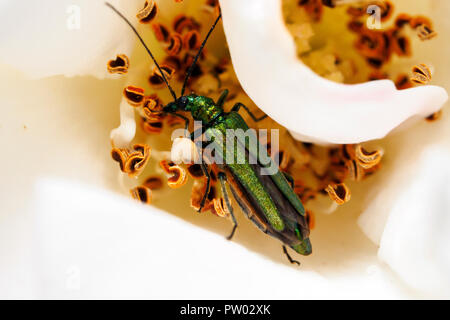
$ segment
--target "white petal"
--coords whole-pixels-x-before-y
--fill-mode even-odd
[[[450,296],[450,195],[450,170],[448,166],[450,162],[450,153],[437,147],[428,149],[420,160],[420,167],[414,173],[414,178],[410,184],[396,194],[396,200],[389,213],[389,217],[381,239],[379,254],[380,259],[385,262],[408,284],[415,289],[437,297]]]
[[[135,43],[135,37],[125,23],[105,5],[103,0],[53,0],[27,1],[3,0],[1,4],[0,17],[0,27],[3,31],[0,37],[2,48],[0,52],[0,62],[8,64],[35,78],[62,74],[67,76],[84,75],[92,75],[102,78],[106,76],[106,62],[120,52],[130,55]],[[114,0],[110,2],[117,6],[127,17],[133,17],[143,2],[139,0]]]
[[[118,111],[113,107],[122,92],[122,84],[112,81],[101,81],[87,77],[69,79],[58,77],[36,81],[26,80],[18,73],[2,68],[3,82],[0,88],[3,110],[0,126],[0,144],[6,154],[0,161],[3,168],[0,197],[0,297],[9,298],[91,298],[96,297],[137,298],[274,298],[404,298],[409,296],[376,263],[370,243],[366,243],[372,254],[354,254],[354,247],[342,248],[341,239],[336,237],[338,244],[330,249],[328,238],[315,235],[317,253],[302,260],[303,268],[291,267],[281,252],[279,242],[263,234],[240,214],[240,232],[232,243],[223,239],[230,227],[229,221],[209,215],[197,215],[188,207],[189,189],[184,189],[188,197],[171,192],[165,197],[163,207],[183,219],[174,218],[172,214],[149,207],[143,207],[108,190],[118,191],[117,175],[120,167],[110,158],[109,131],[118,121]],[[151,161],[156,162],[157,155],[153,155]],[[261,282],[263,276],[267,281]]]
[[[431,124],[424,122],[414,127],[414,130],[408,130],[392,136],[381,142],[386,150],[386,156],[383,162],[383,169],[373,179],[367,199],[368,204],[358,222],[365,234],[375,243],[379,244],[386,221],[396,200],[397,194],[415,180],[415,174],[419,169],[419,163],[415,161],[430,144],[437,144],[450,151],[450,118],[448,114],[448,103],[444,109],[442,119]],[[450,90],[450,62],[442,57],[450,54],[450,44],[445,33],[450,29],[450,20],[446,18],[450,8],[450,1],[433,1],[433,16],[437,29],[442,33],[434,41],[440,50],[428,51],[422,54],[422,58],[428,56],[431,61],[436,61],[439,68],[434,78],[438,82],[443,84],[446,90]],[[434,184],[429,187],[435,189]]]
[[[59,179],[41,179],[34,187],[30,202],[30,212],[24,215],[18,212],[24,226],[22,235],[12,233],[2,254],[24,248],[27,258],[21,266],[22,272],[10,261],[1,260],[0,287],[0,297],[79,299],[121,298],[158,299],[300,299],[333,298],[407,298],[407,294],[398,288],[380,266],[372,265],[358,273],[346,264],[346,273],[326,276],[304,267],[300,270],[288,264],[277,263],[232,241],[226,241],[223,236],[190,224],[161,210],[139,204],[133,201],[96,188]],[[278,244],[278,255],[282,254]]]
[[[354,143],[381,138],[408,119],[416,116],[423,117],[440,109],[449,97],[442,87],[429,86],[398,91],[391,81],[385,80],[355,85],[346,85],[335,83],[320,77],[308,68],[297,58],[293,40],[284,24],[282,16],[280,0],[227,0],[221,2],[225,31],[233,62],[237,75],[245,91],[259,107],[276,121],[293,132],[297,137],[311,142],[326,143]]]

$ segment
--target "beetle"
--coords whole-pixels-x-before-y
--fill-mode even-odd
[[[242,103],[235,104],[230,112],[225,112],[223,106],[229,90],[224,91],[217,102],[209,97],[192,94],[185,95],[185,90],[189,79],[208,39],[221,18],[221,12],[207,34],[186,74],[180,96],[177,97],[151,51],[130,21],[114,7],[110,3],[105,3],[129,25],[140,41],[159,70],[166,85],[174,100],[163,108],[163,112],[180,118],[185,121],[185,129],[188,131],[190,120],[180,112],[188,112],[194,121],[201,121],[202,125],[201,132],[217,145],[215,157],[224,160],[218,166],[220,170],[217,175],[223,196],[233,222],[233,228],[227,239],[232,239],[238,225],[230,201],[227,186],[231,189],[234,198],[246,216],[263,232],[283,242],[283,251],[291,263],[300,263],[289,256],[286,245],[302,255],[308,255],[312,253],[312,249],[309,237],[310,232],[303,205],[293,189],[293,179],[288,175],[280,171],[277,165],[269,157],[263,162],[258,150],[262,150],[262,144],[255,138],[256,147],[251,145],[249,141],[244,138],[237,136],[237,143],[230,149],[223,139],[233,139],[226,135],[229,130],[242,130],[251,134],[249,127],[239,113],[241,109],[245,110],[255,122],[261,121],[268,116],[257,117]],[[205,204],[210,188],[211,177],[206,160],[201,153],[201,167],[206,179],[206,190],[201,202],[199,213]],[[268,174],[263,174],[264,168],[276,166],[276,170]],[[227,161],[229,155],[232,158],[239,157],[244,160],[237,163],[233,161]],[[194,131],[190,136],[193,141],[196,135]],[[208,145],[200,145],[199,151]]]

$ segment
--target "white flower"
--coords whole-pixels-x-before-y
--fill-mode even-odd
[[[88,75],[103,78],[106,62],[118,53],[129,53],[136,40],[130,30],[99,1],[45,1],[38,2],[1,1],[0,26],[10,32],[1,36],[3,46],[0,56],[2,75],[2,116],[0,122],[0,142],[3,147],[0,216],[0,297],[75,298],[298,298],[392,298],[436,295],[440,297],[448,296],[448,233],[446,169],[435,173],[431,169],[448,163],[448,153],[434,149],[415,162],[427,146],[433,143],[440,150],[449,147],[448,117],[445,112],[442,121],[431,124],[424,123],[381,141],[387,156],[385,168],[359,190],[360,198],[367,193],[367,199],[352,203],[331,216],[317,216],[318,229],[313,233],[314,255],[302,259],[303,266],[297,270],[284,261],[278,242],[261,233],[240,215],[238,232],[234,242],[224,240],[230,224],[207,215],[197,215],[185,204],[186,200],[167,194],[157,205],[193,223],[188,223],[154,207],[143,207],[112,192],[118,191],[117,166],[110,158],[109,131],[119,123],[118,108],[124,81],[96,80]],[[435,12],[440,36],[436,39],[444,53],[448,51],[448,22],[444,19],[449,3],[436,1],[442,9]],[[433,59],[445,56],[442,52],[428,52],[437,69],[435,80],[449,89],[450,84],[443,61]],[[131,18],[143,2],[130,0],[114,2]],[[72,5],[81,7],[81,29],[67,29],[67,20],[74,13]],[[134,135],[133,120],[120,129],[121,144],[127,145]],[[366,208],[359,222],[370,238],[381,245],[378,255],[390,268],[379,262],[376,248],[356,226],[356,218]],[[177,4],[164,0],[162,5],[185,10],[191,1]],[[134,109],[122,107],[122,120],[132,120]],[[427,190],[412,202],[407,201],[409,195],[418,192],[424,184]],[[226,30],[230,15],[224,0],[222,4]],[[240,50],[229,37],[232,58]],[[417,277],[417,273],[431,280],[426,283]],[[412,230],[416,230],[418,242],[413,242]],[[423,211],[416,208],[429,207],[426,219]],[[83,75],[76,78],[65,78],[59,75]],[[404,290],[404,284],[418,291]],[[29,80],[25,75],[31,76],[40,80]],[[400,276],[392,277],[390,270]]]
[[[2,49],[0,55],[0,61],[14,67],[31,77],[39,78],[63,74],[67,76],[84,75],[90,74],[102,78],[108,75],[103,62],[115,57],[116,52],[130,54],[134,45],[134,40],[129,35],[129,28],[117,19],[116,15],[106,8],[102,0],[64,0],[58,1],[46,0],[37,2],[29,1],[25,3],[14,1],[2,1],[1,10],[2,26],[6,32],[2,32]],[[142,2],[135,0],[115,0],[110,2],[119,7],[126,14],[131,14],[137,11]]]
[[[410,118],[422,118],[440,109],[449,97],[443,88],[433,86],[421,87],[398,91],[392,81],[384,80],[355,85],[339,84],[320,77],[312,71],[298,58],[293,39],[285,26],[280,0],[230,0],[221,2],[226,35],[237,75],[244,89],[260,108],[276,121],[291,131],[299,140],[317,143],[357,143],[382,138],[395,128]],[[445,72],[439,68],[437,72]],[[425,1],[431,6],[431,1]],[[318,120],[322,125],[316,125]]]

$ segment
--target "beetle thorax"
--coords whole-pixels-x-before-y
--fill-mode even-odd
[[[214,101],[210,98],[202,96],[189,96],[189,102],[186,111],[190,111],[192,116],[194,120],[201,121],[205,124],[209,124],[216,119],[219,115],[223,113],[223,109],[219,106],[216,105]]]

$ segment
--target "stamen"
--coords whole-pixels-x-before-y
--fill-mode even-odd
[[[217,16],[219,15],[220,11],[220,6],[218,0],[206,0],[206,3],[203,8],[206,12],[213,13]]]
[[[429,122],[433,122],[439,120],[442,116],[443,111],[442,109],[432,114],[425,119]]]
[[[154,68],[150,77],[149,76],[149,81],[150,85],[154,88],[161,88],[165,86],[165,82],[163,77],[162,74],[163,73],[167,80],[171,79],[175,73],[175,69],[168,65],[162,65],[161,64],[160,69],[156,66]],[[162,73],[160,71],[161,69]]]
[[[420,64],[413,67],[412,72],[413,73],[410,79],[413,83],[418,84],[427,84],[431,81],[432,77],[432,75],[431,71],[426,64]]]
[[[410,24],[410,22],[412,18],[408,14],[402,13],[397,16],[397,17],[394,24],[395,24],[396,27],[400,29],[404,27],[406,25]]]
[[[306,210],[305,213],[305,217],[308,224],[310,230],[313,230],[315,226],[315,216],[313,212],[309,210]]]
[[[182,65],[182,63],[179,57],[175,56],[168,56],[164,59],[163,64],[164,65],[169,66],[177,72],[177,71],[181,71]]]
[[[114,74],[124,74],[128,72],[129,64],[130,66],[129,59],[125,54],[118,54],[115,60],[112,60],[108,61],[107,65],[107,69],[109,73]]]
[[[309,188],[305,186],[304,182],[297,180],[296,180],[294,184],[294,193],[296,193],[304,204],[305,204],[310,200],[314,199],[316,197],[317,193],[316,191]]]
[[[159,23],[153,23],[152,26],[152,28],[156,38],[159,42],[166,43],[169,41],[170,33],[168,28],[163,25]]]
[[[174,116],[170,114],[166,117],[167,121],[167,124],[169,127],[173,127],[184,124],[185,123],[184,120],[178,117]]]
[[[380,161],[380,163],[370,168],[366,169],[363,170],[363,175],[362,179],[366,179],[368,177],[372,175],[376,172],[382,167]]]
[[[191,165],[187,165],[187,170],[191,177],[195,179],[199,179],[204,178],[204,176],[203,171],[200,164],[189,164]]]
[[[388,74],[379,70],[375,70],[369,75],[368,80],[371,81],[378,80],[387,79],[389,78]]]
[[[333,8],[337,6],[348,5],[356,4],[360,5],[366,3],[375,2],[377,1],[371,0],[322,0],[323,5]]]
[[[146,96],[144,100],[142,109],[145,117],[146,117],[146,120],[162,120],[162,117],[163,105],[159,99],[155,94],[152,95],[147,97]]]
[[[381,160],[383,155],[383,151],[380,149],[370,152],[365,149],[360,145],[358,145],[355,149],[355,155],[359,165],[364,169],[368,169],[375,166],[379,164]]]
[[[162,132],[164,124],[163,123],[162,119],[158,118],[152,119],[148,119],[142,118],[141,125],[142,128],[144,132],[151,135],[154,134],[159,134]]]
[[[197,213],[200,208],[200,205],[204,195],[206,191],[206,179],[203,179],[199,180],[195,180],[192,188],[190,205]],[[207,199],[204,206],[201,212],[205,212],[210,210],[214,208],[213,204],[213,200],[215,197],[215,190],[214,186],[210,186],[210,191],[207,197]]]
[[[323,8],[321,0],[299,0],[298,5],[303,7],[308,15],[315,21],[320,21],[321,18],[323,13]]]
[[[220,217],[225,217],[229,216],[230,212],[223,198],[215,198],[212,200],[213,206],[213,207],[211,211],[215,214]]]
[[[391,39],[392,41],[392,48],[393,52],[397,54],[399,56],[411,56],[411,52],[412,52],[411,46],[409,38],[408,38],[404,36],[400,36],[396,33],[393,33],[393,35]]]
[[[121,171],[125,171],[124,170],[125,163],[129,155],[128,150],[126,149],[113,148],[111,152],[112,159],[119,163],[120,169]]]
[[[150,204],[152,199],[152,190],[144,186],[139,186],[130,190],[130,191],[132,198],[140,201],[145,204]]]
[[[181,52],[182,46],[182,38],[180,34],[176,33],[172,33],[169,38],[168,45],[166,49],[166,52],[170,55],[177,55]]]
[[[406,74],[399,74],[395,82],[396,87],[398,90],[402,90],[407,89],[413,87],[413,85],[408,75]]]
[[[350,179],[352,179],[354,181],[361,181],[364,177],[364,171],[361,166],[359,166],[358,162],[355,160],[351,160],[346,163],[349,173]]]
[[[136,16],[139,20],[139,22],[143,24],[147,24],[151,22],[156,15],[157,13],[157,7],[156,3],[152,0],[148,0],[150,1],[146,1],[144,7],[138,12]]]
[[[192,18],[187,16],[183,14],[181,14],[174,19],[173,24],[173,28],[176,33],[181,34],[183,34],[187,29],[187,31],[198,30],[200,29],[200,24]]]
[[[183,45],[185,49],[185,50],[190,51],[198,50],[200,46],[200,35],[198,31],[194,30],[187,32],[183,37]]]
[[[339,205],[341,205],[349,201],[351,197],[351,195],[350,191],[345,184],[341,183],[342,184],[331,184],[327,186],[326,191],[329,195],[331,199],[337,203]]]
[[[127,100],[130,105],[134,107],[137,107],[141,106],[144,100],[144,91],[145,90],[140,87],[132,86],[131,85],[124,88],[123,93],[124,96]]]
[[[158,176],[150,176],[144,181],[143,186],[144,186],[152,190],[157,190],[163,188],[163,183],[162,179]]]
[[[167,80],[170,80],[175,73],[175,69],[168,65],[161,65],[160,68],[161,70],[164,74]],[[155,67],[153,70],[153,74],[154,74],[162,78],[162,75],[159,69],[155,66]]]
[[[431,30],[434,28],[430,19],[424,16],[415,16],[417,17],[413,17],[410,21],[410,24],[411,28],[415,29],[422,25],[426,26]]]
[[[173,188],[177,188],[181,187],[186,184],[187,180],[187,175],[186,170],[172,162],[168,162],[167,160],[163,160],[159,163],[161,167],[166,173],[171,175],[168,179],[168,183],[169,187]]]
[[[163,88],[165,85],[164,79],[159,75],[154,73],[152,73],[149,78],[149,83],[152,88],[157,89]]]
[[[131,150],[123,148],[113,148],[111,152],[112,158],[119,163],[121,171],[128,174],[129,177],[137,177],[143,170],[148,162],[150,158],[150,152],[151,150],[149,146],[145,144],[135,144]]]
[[[423,41],[432,39],[437,36],[437,33],[434,31],[430,29],[425,25],[420,25],[417,29],[418,34],[419,38]]]

